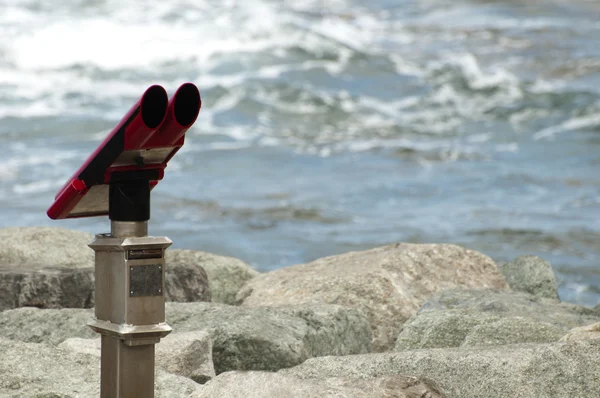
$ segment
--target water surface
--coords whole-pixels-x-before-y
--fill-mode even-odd
[[[299,1],[286,0],[204,1],[63,0],[59,3],[36,0],[0,0],[0,201],[1,226],[52,225],[98,233],[108,230],[107,219],[51,221],[44,215],[57,190],[150,84],[160,83],[171,91],[188,80],[201,88],[204,107],[183,148],[166,169],[166,177],[153,192],[151,233],[172,237],[175,247],[198,249],[239,257],[263,271],[310,260],[318,257],[400,241],[457,243],[484,252],[501,263],[522,254],[537,254],[551,262],[559,279],[561,299],[592,306],[600,302],[600,178],[597,172],[600,159],[600,2],[592,1],[371,0]]]

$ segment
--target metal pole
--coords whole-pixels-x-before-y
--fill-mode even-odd
[[[146,237],[148,229],[147,221],[119,221],[111,220],[111,234],[99,234],[89,246],[95,251],[96,301],[95,314],[97,319],[88,325],[101,335],[101,398],[154,398],[155,344],[172,330],[165,322],[164,287],[164,251],[172,242],[166,237]]]
[[[137,237],[143,237],[147,236],[148,232],[148,221],[117,221],[111,220],[111,236],[118,238]]]
[[[138,346],[127,346],[124,341],[107,335],[101,335],[101,398],[120,397],[118,398],[132,397],[154,397],[154,360],[155,348],[154,344]]]
[[[164,276],[165,272],[164,250],[172,243],[167,237],[147,237],[150,214],[150,191],[163,177],[166,165],[184,143],[185,133],[195,121],[200,111],[201,100],[198,88],[193,83],[184,83],[169,100],[164,87],[152,85],[60,190],[47,213],[50,218],[57,219],[103,216],[108,214],[111,224],[111,233],[97,235],[89,245],[95,252],[95,320],[88,325],[101,335],[101,398],[154,398],[154,346],[172,330],[165,322]]]

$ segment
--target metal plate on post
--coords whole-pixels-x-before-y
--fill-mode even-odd
[[[139,265],[129,266],[129,279],[130,283],[129,292],[129,297],[160,296],[164,293],[162,292],[163,280],[163,275],[162,264],[148,264],[144,265]]]
[[[163,251],[162,247],[157,249],[145,249],[127,250],[127,259],[130,260],[155,259],[163,259]]]

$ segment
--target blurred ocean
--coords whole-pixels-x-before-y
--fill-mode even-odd
[[[166,177],[153,192],[151,234],[170,236],[175,247],[198,249],[239,257],[263,271],[310,260],[318,257],[396,242],[452,242],[479,250],[504,263],[521,254],[536,254],[551,262],[559,279],[562,300],[593,306],[600,300],[600,1],[570,0],[454,0],[319,0],[184,0],[162,1],[108,0],[0,0],[0,226],[50,225],[99,233],[108,231],[107,218],[52,221],[44,214],[59,188],[150,84],[159,83],[172,91],[187,80],[199,85],[204,107],[183,148],[166,169]]]

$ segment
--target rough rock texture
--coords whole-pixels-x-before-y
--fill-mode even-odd
[[[547,262],[539,257],[531,255],[523,255],[518,257],[514,260],[499,267],[507,282],[512,290],[529,293],[536,296],[557,299],[558,295],[557,283],[551,265]]]
[[[50,267],[43,267],[27,265],[0,265],[0,311],[8,309],[23,307],[54,308],[93,308],[95,300],[94,293],[94,268],[82,268],[78,269]],[[211,301],[211,293],[206,272],[199,266],[190,267],[180,264],[166,267],[165,276],[165,299],[169,301],[184,302]]]
[[[552,342],[557,341],[566,333],[564,328],[548,323],[516,316],[505,317],[482,313],[471,313],[464,311],[459,310],[455,311],[434,311],[421,314],[406,322],[397,340],[395,350],[403,350],[423,348],[434,348],[485,345],[499,345],[515,343],[540,342]]]
[[[600,323],[593,324],[571,329],[566,335],[562,337],[560,341],[574,341],[585,340],[600,339]]]
[[[0,249],[0,264],[21,264],[34,265],[42,267],[89,268],[94,266],[94,251],[87,246],[93,239],[93,235],[83,232],[60,228],[42,227],[11,227],[0,229],[0,239],[3,243]]]
[[[26,308],[17,308],[19,309],[8,310],[0,313],[0,337],[24,342],[35,343],[45,343],[53,345],[57,345],[67,339],[72,337],[91,338],[99,336],[86,325],[89,321],[93,320],[94,314],[93,310],[83,309],[48,309]]]
[[[58,344],[58,348],[82,354],[91,355],[97,357],[101,357],[101,341],[100,337],[94,338],[69,338]]]
[[[94,237],[87,233],[59,228],[39,227],[12,227],[0,229],[0,239],[3,243],[0,249],[0,311],[23,306],[32,306],[44,308],[54,308],[69,307],[88,308],[93,306],[93,293],[94,289],[93,268],[94,252],[87,246]]]
[[[418,313],[404,324],[396,342],[396,350],[451,347],[479,345],[496,345],[533,342],[555,342],[565,335],[571,328],[600,320],[600,312],[576,305],[561,303],[556,300],[543,298],[520,292],[452,289],[432,296],[423,306]]]
[[[246,282],[259,274],[256,270],[252,269],[249,265],[238,259],[230,257],[221,256],[209,253],[198,251],[175,249],[170,249],[166,251],[167,270],[171,267],[181,267],[187,269],[194,269],[194,267],[202,267],[208,276],[208,281],[212,295],[212,301],[217,303],[234,304],[236,295],[239,290]]]
[[[199,302],[195,303],[166,303],[166,320],[173,328],[175,333],[197,331],[207,331],[213,340],[213,359],[217,373],[229,370],[275,370],[296,365],[313,356],[332,355],[345,355],[370,352],[371,337],[369,323],[363,314],[356,310],[333,305],[311,305],[293,307],[261,308],[251,308]],[[21,308],[0,312],[0,336],[26,342],[41,342],[56,345],[71,337],[93,338],[98,336],[85,324],[93,318],[93,311],[81,309],[51,309]]]
[[[556,317],[566,323],[573,322],[577,323],[600,316],[600,308],[594,309],[572,304],[562,303],[557,300],[537,297],[526,293],[506,291],[497,291],[486,289],[466,289],[456,288],[439,292],[431,296],[423,305],[419,312],[435,310],[468,309],[481,312],[522,314],[527,313],[548,318]]]
[[[215,373],[212,357],[212,343],[209,335],[205,332],[189,332],[185,333],[172,333],[163,339],[155,346],[156,352],[156,366],[170,373],[190,378],[196,382],[202,384],[214,377]],[[75,338],[70,338],[58,345],[59,348],[85,354],[92,355],[97,357],[101,357],[101,345],[100,338],[89,339]]]
[[[199,301],[210,302],[212,294],[209,285],[208,277],[206,272],[200,265],[190,265],[182,263],[167,263],[165,270],[165,297],[166,301],[183,302],[195,302]],[[169,250],[166,251],[168,257]]]
[[[41,227],[17,227],[0,229],[0,238],[4,244],[0,248],[0,311],[8,309],[29,306],[41,308],[92,308],[94,304],[94,251],[87,246],[95,238],[91,234],[59,228]],[[227,285],[225,281],[227,272],[231,273],[232,285],[240,285],[245,281],[242,277],[245,264],[238,260],[209,254],[186,251],[176,251],[172,256],[167,249],[167,257],[176,260],[167,265],[165,279],[165,300],[186,302],[211,300],[208,277],[202,265],[210,266],[218,276],[216,286]],[[234,296],[239,287],[228,294]],[[185,252],[183,256],[177,252]]]
[[[0,338],[0,396],[14,398],[43,398],[56,397],[65,398],[88,397],[97,397],[100,393],[100,359],[94,356],[76,353],[43,344],[25,343]],[[155,397],[170,398],[188,397],[198,389],[198,385],[189,379],[158,370],[156,377]]]
[[[176,374],[187,377],[198,383],[202,384],[215,377],[215,371],[212,356],[212,343],[209,333],[202,331],[193,331],[191,332],[173,333],[167,336],[156,346],[156,361],[159,367],[170,373]]]
[[[263,398],[267,397],[278,398],[369,398],[375,397],[404,398],[441,398],[445,396],[433,382],[415,377],[397,375],[363,379],[351,378],[300,379],[276,373],[262,372],[237,372],[223,373],[198,390],[192,397],[197,398],[213,398],[217,397],[238,398]]]
[[[92,308],[94,301],[94,281],[93,268],[83,268],[79,269],[46,267],[42,268],[30,265],[12,265],[0,264],[0,311],[21,307],[56,308]]]
[[[177,332],[201,330],[209,331],[213,342],[213,360],[217,374],[230,370],[276,370],[296,365],[311,357],[327,355],[345,355],[369,352],[371,336],[368,322],[363,314],[355,310],[331,305],[320,305],[274,308],[262,307],[252,308],[231,306],[213,303],[167,303],[166,312],[167,320]]]
[[[435,292],[458,286],[484,288],[505,288],[505,283],[494,262],[483,254],[454,245],[442,244],[397,244],[360,252],[353,252],[320,259],[310,263],[280,269],[260,275],[249,281],[238,294],[237,299],[245,306],[298,304],[303,303],[331,303],[359,309],[367,314],[373,330],[373,349],[378,352],[392,348],[401,326],[410,316],[414,315],[425,299]]]
[[[352,377],[377,377],[394,374],[424,375],[428,378],[435,380],[451,398],[480,398],[484,397],[505,398],[526,397],[563,398],[600,396],[600,341],[595,340],[566,343],[507,345],[499,347],[479,347],[418,350],[389,353],[336,357],[313,358],[296,367],[280,371],[279,373],[304,378]]]

